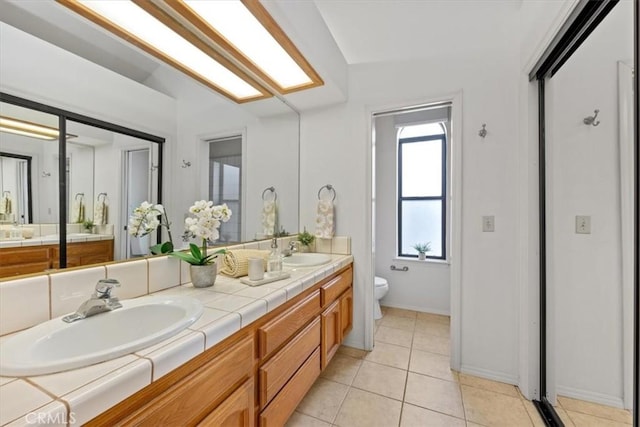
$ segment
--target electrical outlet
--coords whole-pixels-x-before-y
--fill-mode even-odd
[[[483,216],[482,219],[482,231],[485,232],[494,232],[495,230],[495,217],[493,216]]]
[[[581,215],[577,215],[576,218],[576,225],[575,223],[576,231],[575,229],[576,234],[591,234],[591,217],[589,216]]]

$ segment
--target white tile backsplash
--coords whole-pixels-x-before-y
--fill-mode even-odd
[[[106,270],[104,266],[100,266],[81,269],[57,272],[50,275],[51,291],[51,314],[52,318],[76,311],[80,305],[90,297],[95,291],[95,286],[98,280],[106,278]]]
[[[49,304],[49,276],[40,276],[15,280],[10,282],[0,283],[0,312],[2,317],[0,324],[0,336],[9,333],[19,330],[25,329],[50,319]]]
[[[161,256],[157,257],[148,258],[149,268],[149,293],[180,285],[181,280],[180,265],[181,261],[177,258],[166,256]]]
[[[120,287],[115,288],[111,293],[121,299],[129,299],[148,294],[148,265],[147,260],[137,260],[133,261],[106,265],[106,273],[108,278],[119,280]]]

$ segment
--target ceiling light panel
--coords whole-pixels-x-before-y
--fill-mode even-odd
[[[257,0],[167,0],[166,3],[198,28],[215,43],[227,51],[237,60],[280,92],[284,93],[316,86],[323,85],[322,80],[273,19]]]
[[[57,140],[59,133],[57,129],[8,117],[4,116],[0,116],[0,131],[36,138],[48,140]]]
[[[193,77],[217,91],[237,102],[259,99],[271,96],[267,90],[242,73],[234,72],[212,57],[211,52],[207,53],[193,43],[201,40],[188,40],[169,27],[169,17],[162,22],[145,8],[154,8],[149,2],[143,2],[145,10],[132,1],[78,0],[57,0],[62,4],[128,41],[132,42],[146,51]],[[176,23],[174,28],[182,28]]]

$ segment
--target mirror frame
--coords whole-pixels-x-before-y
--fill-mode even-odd
[[[28,217],[31,221],[33,218],[32,195],[32,156],[21,155],[7,152],[0,151],[0,157],[5,157],[19,159],[27,161],[27,204],[28,202],[27,211]]]
[[[59,135],[58,142],[59,162],[58,166],[59,174],[59,244],[60,254],[59,265],[61,269],[67,267],[67,213],[66,198],[67,186],[65,170],[66,166],[66,124],[68,120],[137,138],[159,144],[158,161],[157,203],[162,204],[163,184],[163,155],[166,139],[161,137],[119,125],[72,112],[16,96],[0,91],[0,102],[11,104],[57,116],[59,120]],[[161,231],[158,227],[157,234],[159,242],[161,239]]]

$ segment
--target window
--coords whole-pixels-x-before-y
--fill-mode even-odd
[[[430,251],[425,254],[428,259],[446,259],[446,196],[447,192],[446,173],[446,130],[443,122],[399,127],[398,135],[398,257],[418,257],[418,252],[412,247],[418,243],[430,243]]]

